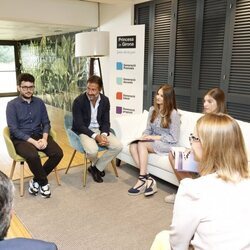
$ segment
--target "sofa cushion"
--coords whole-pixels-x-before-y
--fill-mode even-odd
[[[113,121],[112,126],[116,134],[121,141],[124,146],[134,139],[135,139],[141,136],[143,132],[146,128],[148,115],[148,111],[144,110],[145,111],[141,114],[126,115],[118,117]]]
[[[148,164],[157,168],[159,168],[166,171],[171,172],[173,172],[173,170],[169,162],[168,156],[167,152],[165,155],[161,155],[150,153],[152,154],[149,154],[148,160]]]
[[[170,165],[168,158],[168,154],[163,155],[153,154],[155,153],[150,153],[148,159],[148,164],[154,167],[159,168],[166,171],[171,172],[173,172],[172,167]],[[122,152],[127,155],[131,156],[129,150],[129,146],[127,145],[123,147],[123,151]]]

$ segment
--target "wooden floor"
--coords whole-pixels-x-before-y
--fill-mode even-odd
[[[31,233],[27,230],[23,224],[15,213],[14,211],[12,218],[10,227],[8,233],[7,238],[23,237],[26,238],[32,238],[32,237]]]
[[[51,125],[57,134],[57,143],[60,145],[64,152],[64,156],[58,166],[58,169],[62,169],[67,167],[68,163],[73,152],[73,149],[70,147],[64,127],[63,123],[64,111],[60,109],[51,106],[47,106],[49,117],[51,121]],[[11,223],[11,226],[8,233],[8,237],[12,238],[13,237],[25,237],[30,238],[32,233],[28,232],[14,211],[13,216]],[[9,176],[11,167],[12,161],[9,156],[5,146],[5,143],[3,137],[4,136],[0,136],[0,143],[1,147],[0,156],[0,170]],[[3,131],[3,129],[6,125],[6,114],[5,116],[7,102],[13,98],[9,98],[3,97],[0,100],[0,112],[1,116],[0,125],[0,131]],[[79,165],[83,163],[83,156],[79,153],[77,153],[72,163],[72,166]],[[19,170],[17,166],[13,179],[18,181],[19,177]],[[31,173],[26,165],[25,170],[25,177],[30,177]],[[59,176],[65,172],[59,171]],[[27,194],[27,190],[25,190],[25,194],[23,200]],[[15,191],[19,193],[19,190]]]

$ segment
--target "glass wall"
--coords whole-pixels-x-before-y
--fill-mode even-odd
[[[15,50],[14,45],[0,45],[0,92],[1,94],[6,93],[12,93],[17,91],[16,86],[16,74],[15,55]]]
[[[43,99],[45,103],[65,110],[71,110],[72,104],[76,96],[77,96],[85,90],[88,73],[89,62],[86,57],[76,58],[75,55],[75,34],[67,34],[51,37],[45,37],[31,41],[20,42],[19,47],[21,70],[21,72],[25,72],[33,74],[36,80],[35,84],[36,88],[36,95]]]

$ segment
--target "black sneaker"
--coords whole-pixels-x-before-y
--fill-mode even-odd
[[[50,198],[51,195],[50,186],[51,185],[47,184],[43,186],[40,186],[40,193],[43,198]]]
[[[29,193],[36,196],[37,195],[39,190],[39,186],[38,182],[35,182],[32,178],[29,182],[29,190],[28,188]]]

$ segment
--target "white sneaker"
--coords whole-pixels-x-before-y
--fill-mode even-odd
[[[165,200],[166,203],[169,203],[174,204],[176,196],[176,194],[172,194],[167,196],[166,196],[164,200]]]
[[[50,186],[48,183],[47,185],[41,186],[40,187],[40,192],[42,197],[45,198],[50,198],[51,195]]]
[[[29,182],[29,190],[28,188],[29,193],[36,196],[37,195],[39,190],[39,186],[38,182],[35,182],[32,178]]]

